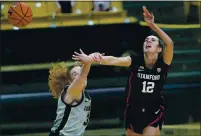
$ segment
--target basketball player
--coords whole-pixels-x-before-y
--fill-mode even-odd
[[[144,40],[143,48],[144,54],[136,56],[119,57],[107,56],[103,56],[98,53],[93,53],[93,58],[101,64],[106,65],[121,66],[130,67],[130,75],[129,75],[125,92],[126,92],[126,98],[125,100],[126,104],[125,111],[124,116],[125,114],[125,118],[126,136],[159,136],[162,128],[165,107],[164,106],[164,99],[161,93],[167,77],[168,68],[172,61],[173,57],[173,42],[170,37],[157,26],[154,22],[154,18],[153,14],[150,14],[146,7],[143,7],[143,13],[145,20],[147,24],[151,29],[157,33],[164,42],[164,44],[160,39],[155,36],[149,36]]]
[[[57,115],[50,133],[49,136],[83,136],[85,129],[87,126],[89,121],[91,108],[91,99],[87,92],[86,93],[85,88],[87,84],[87,77],[90,70],[91,62],[92,62],[90,57],[85,54],[80,50],[81,53],[75,58],[79,59],[84,64],[82,65],[81,65],[77,63],[71,66],[66,67],[65,63],[57,63],[53,65],[49,72],[49,87],[51,91],[53,97],[58,99],[57,114]],[[77,54],[79,53],[74,52]]]

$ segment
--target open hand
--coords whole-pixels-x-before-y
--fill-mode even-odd
[[[143,6],[143,11],[144,19],[148,26],[151,27],[154,25],[154,15],[149,12],[145,6]]]
[[[92,63],[93,59],[92,61],[92,58],[87,55],[80,49],[80,53],[76,52],[74,52],[73,56],[72,54],[72,59],[78,61],[80,61],[85,64],[89,64]]]
[[[95,53],[90,54],[89,57],[90,55],[93,59],[93,61],[100,63],[103,58],[103,56],[106,54],[104,53],[95,52]]]

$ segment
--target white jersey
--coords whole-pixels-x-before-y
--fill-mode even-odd
[[[85,91],[83,91],[81,100],[79,103],[75,103],[75,102],[71,105],[65,104],[63,97],[66,94],[67,86],[62,93],[58,101],[57,114],[56,121],[55,119],[54,124],[51,130],[50,136],[83,136],[84,133],[89,121],[91,108],[91,99],[87,92]]]

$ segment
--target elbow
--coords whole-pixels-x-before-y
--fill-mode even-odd
[[[87,74],[83,74],[83,73],[78,77],[76,82],[78,83],[81,88],[84,88],[82,87],[86,86],[87,78]]]
[[[84,77],[83,75],[84,74],[80,75],[78,75],[80,76],[76,78],[75,81],[76,84],[82,85],[86,79],[85,75]]]
[[[170,45],[174,47],[174,43],[171,39],[170,44]]]
[[[171,46],[173,49],[174,45],[174,42],[172,40],[168,41],[166,44],[165,42],[165,46]]]
[[[168,44],[169,45],[174,46],[174,43],[171,39]]]

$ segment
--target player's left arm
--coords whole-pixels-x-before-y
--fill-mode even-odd
[[[162,30],[155,24],[152,26],[152,30],[154,30],[159,36],[163,41],[165,45],[163,57],[164,62],[169,65],[171,64],[173,58],[173,54],[174,44],[171,38]]]
[[[164,41],[165,45],[165,47],[163,57],[164,62],[169,65],[171,64],[173,57],[173,50],[174,46],[173,46],[174,44],[171,38],[162,30],[154,23],[154,16],[153,14],[149,14],[151,13],[147,10],[145,6],[143,6],[143,12],[144,18],[148,26],[159,35],[160,38]]]

